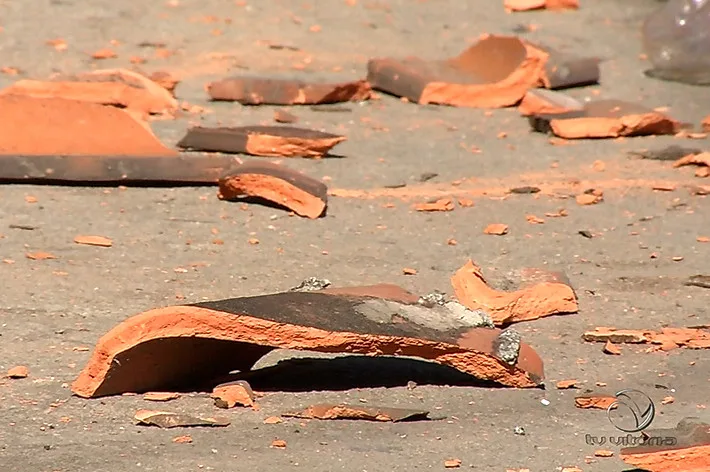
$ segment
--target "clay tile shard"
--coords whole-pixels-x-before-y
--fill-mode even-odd
[[[568,9],[579,9],[579,0],[504,0],[504,6],[507,12],[519,12],[543,9],[553,10]]]
[[[676,168],[689,165],[694,165],[701,166],[710,167],[710,152],[703,152],[696,154],[690,154],[681,158],[674,162],[672,166]]]
[[[518,388],[541,386],[544,379],[542,360],[530,346],[521,342],[517,348],[517,361],[511,364],[495,356],[495,345],[501,331],[494,328],[481,328],[481,317],[457,304],[421,306],[416,297],[396,286],[375,286],[323,290],[312,292],[288,292],[153,309],[129,318],[101,337],[91,358],[72,386],[72,392],[83,397],[96,397],[132,392],[191,389],[234,371],[246,372],[266,353],[279,348],[356,354],[418,357],[451,367],[481,380]]]
[[[551,90],[541,89],[533,89],[526,93],[518,107],[518,111],[524,116],[538,115],[543,114],[557,114],[583,110],[584,106],[583,103],[565,94]]]
[[[144,394],[143,399],[147,401],[164,402],[170,401],[179,398],[181,394],[174,392],[148,392]]]
[[[254,400],[255,396],[251,386],[245,381],[242,380],[218,385],[213,390],[211,396],[215,401],[215,406],[228,409],[238,406],[250,407],[254,405]]]
[[[372,59],[368,63],[368,80],[375,89],[400,97],[404,97],[417,104],[439,104],[466,107],[495,108],[513,105],[519,101],[528,89],[536,87],[539,82],[547,57],[546,53],[516,37],[500,36],[488,36],[455,57],[447,60],[425,60],[417,57]]]
[[[314,219],[324,216],[327,206],[327,186],[322,182],[307,176],[299,172],[280,165],[266,162],[253,162],[240,165],[219,181],[219,199],[233,200],[243,197],[258,197],[282,206],[302,216]]]
[[[543,85],[553,89],[597,82],[599,77],[598,61],[562,55],[545,47],[531,44],[516,37],[488,35],[458,56],[447,60],[426,60],[416,57],[371,59],[368,64],[368,80],[375,89],[421,104],[439,104],[465,107],[492,108],[511,106],[520,101],[528,90]]]
[[[9,159],[20,162],[17,156],[55,155],[64,156],[99,156],[103,155],[124,156],[165,156],[178,155],[175,151],[169,149],[159,142],[146,123],[139,121],[123,110],[93,103],[55,98],[34,98],[23,96],[1,96],[0,101],[0,156],[9,155],[0,159]],[[87,161],[83,165],[92,166],[91,161]]]
[[[313,419],[330,420],[338,419],[355,420],[362,420],[386,422],[394,422],[424,420],[428,419],[429,411],[396,408],[338,404],[317,404],[308,407],[296,412],[285,413],[281,416]]]
[[[578,304],[577,297],[570,285],[561,279],[559,275],[536,270],[524,276],[529,279],[534,278],[536,282],[511,292],[499,291],[489,286],[483,276],[481,269],[470,260],[455,273],[451,280],[457,298],[463,305],[472,310],[482,310],[489,314],[497,326],[523,321],[528,321],[551,315],[574,313],[578,311]]]
[[[161,428],[190,427],[222,427],[227,426],[231,423],[224,418],[201,417],[176,413],[143,409],[137,411],[134,417],[136,424],[150,426],[157,426]]]
[[[617,402],[617,398],[615,396],[602,394],[591,394],[587,395],[582,395],[575,397],[575,407],[583,409],[602,409],[606,410],[610,408],[615,408],[613,405]]]
[[[298,117],[293,114],[281,109],[274,110],[274,121],[278,123],[294,123],[298,121]]]
[[[150,80],[167,90],[169,92],[174,96],[174,91],[176,87],[180,82],[180,80],[168,72],[164,71],[157,71],[147,76]]]
[[[599,100],[585,104],[582,110],[561,113],[541,114],[536,114],[529,117],[530,124],[535,131],[546,133],[550,132],[559,137],[567,139],[596,138],[614,138],[624,136],[659,135],[674,134],[680,129],[680,123],[662,113],[637,104],[616,100]]]
[[[363,80],[339,83],[310,83],[298,80],[294,80],[259,77],[232,77],[207,84],[206,90],[212,100],[229,101],[235,101],[245,105],[306,105],[329,104],[352,101],[361,101],[369,99],[371,95],[371,88],[369,83]]]
[[[314,130],[284,126],[247,126],[249,127],[215,128],[192,127],[176,146],[181,148],[202,151],[251,154],[256,156],[277,157],[304,157],[319,158],[325,155],[336,145],[346,140],[346,137]]]
[[[701,422],[699,418],[685,418],[674,428],[646,430],[642,433],[646,440],[644,444],[638,446],[622,448],[619,455],[623,461],[637,468],[652,472],[704,472],[710,470],[710,424]]]
[[[10,368],[7,372],[7,377],[13,379],[20,379],[25,378],[29,376],[29,369],[25,366],[15,366],[17,367]]]
[[[698,328],[676,328],[666,327],[659,331],[643,330],[618,330],[611,328],[597,328],[593,331],[586,332],[582,335],[582,339],[589,342],[598,342],[622,344],[622,343],[637,344],[652,344],[652,350],[661,350],[666,351],[677,348],[682,347],[693,349],[706,349],[710,348],[710,330]]]
[[[0,96],[25,96],[37,98],[61,98],[117,106],[141,113],[152,114],[173,113],[179,105],[170,92],[148,78],[138,73],[124,69],[106,69],[88,72],[72,76],[58,76],[49,81],[31,80],[21,80],[0,91]]]
[[[708,115],[702,120],[701,124],[703,131],[710,132],[710,115]]]

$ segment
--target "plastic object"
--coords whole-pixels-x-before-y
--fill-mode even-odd
[[[642,29],[644,51],[654,67],[644,73],[650,77],[696,85],[710,85],[710,0],[669,0],[666,4],[647,18]]]

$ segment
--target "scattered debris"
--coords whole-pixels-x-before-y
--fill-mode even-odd
[[[614,453],[613,451],[600,449],[601,450],[595,450],[594,452],[594,456],[599,457],[611,457],[615,454]]]
[[[414,204],[413,208],[417,211],[422,212],[434,212],[441,211],[446,212],[454,210],[454,204],[452,199],[448,198],[444,198],[431,202]]]
[[[274,439],[271,444],[272,449],[273,448],[284,449],[288,446],[287,445],[286,441],[278,439]]]
[[[48,252],[42,251],[38,251],[34,252],[26,253],[25,257],[31,260],[49,260],[58,258],[55,255]]]
[[[696,154],[690,154],[683,157],[674,162],[672,165],[675,168],[690,165],[702,166],[706,168],[710,168],[710,152],[703,152]]]
[[[684,283],[684,285],[689,286],[695,286],[703,288],[710,288],[710,275],[693,275],[688,278]]]
[[[540,192],[541,190],[540,188],[531,186],[524,186],[520,187],[511,188],[509,193],[518,194],[535,194]]]
[[[535,131],[546,133],[552,133],[559,137],[567,139],[600,138],[614,138],[624,136],[656,135],[675,134],[680,128],[680,123],[662,113],[637,104],[616,100],[598,100],[585,103],[581,109],[573,111],[560,113],[547,113],[535,114],[529,117],[530,124]]]
[[[674,403],[675,399],[675,398],[671,396],[667,396],[662,399],[661,404],[665,405]]]
[[[269,157],[302,157],[319,158],[324,156],[336,145],[346,140],[346,137],[314,130],[287,126],[256,126],[208,128],[197,126],[189,129],[184,137],[178,142],[177,146],[184,149],[213,152],[238,153]]]
[[[463,316],[450,304],[428,308],[418,304],[418,296],[392,285],[378,285],[369,287],[328,288],[315,292],[288,292],[153,309],[125,320],[100,339],[91,358],[72,386],[72,392],[83,397],[97,397],[124,393],[160,390],[169,384],[171,389],[194,387],[195,382],[207,381],[194,373],[214,378],[235,370],[246,371],[262,356],[273,349],[282,348],[375,355],[416,356],[449,366],[480,379],[494,381],[503,386],[534,387],[541,385],[544,378],[542,361],[530,346],[521,343],[517,364],[510,365],[497,357],[492,347],[501,330],[471,325],[481,317]],[[190,356],[172,356],[173,349],[190,351]]]
[[[487,226],[484,230],[484,234],[491,235],[504,235],[508,233],[508,225],[500,223],[492,223]]]
[[[515,426],[513,432],[517,435],[525,435],[526,433],[524,427],[520,426]]]
[[[281,418],[277,416],[271,416],[266,418],[265,418],[263,422],[265,424],[279,424],[283,422],[282,418]]]
[[[459,468],[463,462],[459,459],[449,459],[444,461],[444,467],[447,468]]]
[[[285,413],[281,416],[290,417],[329,420],[337,419],[364,420],[386,422],[394,422],[424,420],[428,420],[429,411],[396,408],[338,404],[316,404],[296,412]]]
[[[310,277],[305,279],[298,285],[290,289],[290,291],[301,292],[305,292],[316,291],[324,289],[331,285],[331,282],[327,279],[323,279],[315,277]]]
[[[256,197],[264,199],[287,208],[299,215],[313,219],[319,218],[325,214],[328,200],[327,187],[324,183],[284,166],[268,162],[250,162],[234,167],[227,175],[219,180],[219,198],[225,200],[234,200],[246,197]]]
[[[139,425],[153,426],[157,426],[161,428],[190,427],[225,427],[231,423],[227,420],[222,418],[204,417],[200,417],[176,413],[143,409],[136,411],[134,418]]]
[[[578,388],[577,386],[578,380],[574,379],[569,379],[571,380],[562,380],[557,382],[556,384],[556,388],[559,389],[567,389]]]
[[[240,380],[233,382],[217,385],[213,390],[211,396],[215,401],[215,406],[227,409],[237,406],[250,407],[254,406],[254,401],[255,395],[247,381]]]
[[[579,0],[504,0],[504,6],[507,12],[519,12],[544,9],[550,10],[577,9],[579,8]]]
[[[617,398],[611,395],[597,394],[591,394],[587,395],[583,395],[575,397],[575,407],[583,409],[602,409],[607,410],[610,408],[615,408],[613,405],[617,402]]]
[[[584,237],[588,239],[591,239],[595,236],[588,230],[579,230],[578,233],[579,234]]]
[[[167,148],[155,137],[146,124],[123,110],[94,103],[58,98],[35,98],[24,96],[0,95],[0,127],[4,130],[0,137],[0,161],[2,165],[0,180],[15,172],[14,167],[21,166],[24,161],[34,162],[28,156],[127,156],[177,156],[176,152]],[[102,165],[101,157],[79,160],[80,165],[88,167]]]
[[[176,437],[172,439],[172,442],[180,444],[188,444],[193,442],[193,440],[191,436],[187,435],[182,435]]]
[[[710,114],[703,119],[701,124],[703,131],[710,132]]]
[[[79,235],[74,238],[74,242],[77,244],[86,245],[98,246],[103,247],[112,247],[113,243],[111,239],[102,236],[88,235]]]
[[[174,96],[174,91],[176,87],[181,81],[168,72],[164,71],[156,71],[151,74],[146,76],[149,79],[165,89],[169,92]]]
[[[281,109],[274,110],[274,121],[278,123],[283,123],[287,124],[294,123],[298,121],[298,117],[293,114]]]
[[[463,305],[472,310],[481,309],[490,315],[497,326],[516,322],[532,320],[551,315],[574,313],[579,309],[576,295],[569,285],[561,281],[562,275],[538,271],[541,282],[522,287],[518,291],[506,292],[497,290],[489,286],[485,280],[479,267],[470,260],[456,272],[451,281],[457,298]]]
[[[619,330],[607,327],[598,327],[593,331],[589,331],[582,334],[582,339],[588,342],[599,342],[619,344],[652,344],[651,351],[658,350],[666,351],[681,347],[693,349],[710,349],[710,330],[695,328],[676,328],[664,327],[660,331],[642,330]]]
[[[488,35],[456,57],[441,61],[429,61],[416,57],[371,59],[368,64],[368,80],[374,89],[389,93],[419,104],[436,104],[466,107],[495,108],[510,106],[519,102],[527,91],[541,85],[550,88],[568,87],[598,82],[599,76],[598,60],[565,56],[546,48],[534,45],[516,37]],[[493,60],[497,67],[490,67]]]
[[[29,369],[25,366],[15,366],[17,367],[10,368],[7,373],[7,377],[13,379],[20,379],[25,378],[29,376]]]
[[[575,197],[576,203],[581,206],[595,205],[603,200],[603,192],[596,190],[591,190],[593,191],[586,192]]]
[[[404,275],[415,275],[417,274],[417,270],[413,268],[408,268],[406,267],[402,269],[403,276]]]
[[[623,461],[637,468],[652,472],[703,472],[710,469],[710,424],[701,422],[699,418],[685,418],[679,422],[676,428],[644,430],[642,434],[646,441],[638,446],[622,448],[619,455]]]
[[[37,98],[60,98],[121,107],[142,114],[174,114],[178,107],[178,102],[169,91],[142,74],[124,69],[106,69],[88,72],[73,76],[57,76],[49,81],[27,80],[21,80],[0,91],[0,96],[21,96]]]
[[[494,351],[496,356],[511,365],[515,365],[517,362],[519,354],[521,337],[519,333],[511,328],[508,328],[501,332],[495,340],[493,344]]]
[[[604,346],[603,351],[604,353],[612,355],[621,355],[621,349],[613,343],[611,341],[607,341]]]
[[[363,80],[343,83],[309,83],[298,80],[294,80],[258,77],[232,77],[207,84],[206,90],[212,100],[229,101],[235,101],[245,105],[310,105],[331,104],[343,102],[369,100],[371,93],[371,88],[369,82]]]
[[[143,395],[143,399],[147,401],[165,402],[180,398],[180,394],[175,392],[148,392]]]

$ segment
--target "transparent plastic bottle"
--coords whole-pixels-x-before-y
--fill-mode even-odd
[[[642,29],[644,51],[654,67],[644,73],[650,77],[698,85],[710,85],[710,0],[668,0],[666,4],[647,18]]]

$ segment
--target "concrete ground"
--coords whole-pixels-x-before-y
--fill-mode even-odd
[[[553,146],[512,109],[491,111],[412,105],[384,95],[379,101],[346,105],[347,111],[329,113],[297,108],[300,124],[347,135],[348,141],[337,148],[343,159],[289,160],[287,164],[327,181],[332,189],[376,189],[403,183],[414,198],[331,198],[327,217],[314,221],[291,216],[277,209],[220,202],[214,188],[77,188],[13,185],[0,188],[0,372],[21,364],[31,369],[27,380],[0,379],[0,471],[314,470],[325,471],[443,470],[445,459],[461,459],[461,469],[550,471],[575,466],[586,472],[627,471],[613,445],[614,457],[588,459],[596,450],[584,437],[618,435],[603,411],[575,409],[573,397],[586,388],[611,392],[629,387],[645,391],[659,407],[653,427],[672,427],[685,416],[708,416],[710,371],[708,351],[679,349],[666,353],[645,353],[642,347],[622,346],[622,356],[603,355],[600,345],[582,342],[581,333],[596,326],[649,329],[710,324],[710,290],[682,285],[687,276],[709,272],[710,244],[695,240],[710,235],[710,208],[707,197],[692,195],[685,186],[703,183],[690,168],[672,169],[668,163],[629,159],[627,151],[677,144],[707,148],[707,141],[660,137],[575,142],[567,146]],[[421,294],[436,289],[451,293],[449,278],[470,257],[496,283],[509,271],[526,266],[564,269],[579,294],[580,312],[515,325],[545,361],[547,389],[522,390],[448,386],[403,364],[351,359],[345,374],[341,364],[302,366],[304,378],[352,377],[352,385],[376,386],[338,391],[270,391],[260,401],[261,410],[217,411],[205,394],[186,396],[167,404],[152,404],[135,395],[89,401],[71,396],[68,387],[88,359],[98,338],[122,319],[157,306],[275,292],[292,287],[308,276],[324,277],[341,286],[391,282]],[[324,80],[362,77],[369,57],[411,54],[435,59],[456,54],[483,33],[515,34],[531,23],[538,27],[523,36],[564,50],[602,57],[602,84],[570,91],[573,96],[636,99],[696,125],[710,110],[710,89],[656,81],[643,76],[639,27],[643,17],[660,3],[646,0],[583,0],[580,11],[505,14],[500,1],[262,1],[173,0],[168,2],[45,0],[28,2],[0,0],[0,66],[17,67],[28,77],[42,78],[53,72],[76,72],[95,67],[127,67],[130,55],[146,56],[145,71],[168,70],[183,78],[177,90],[178,99],[209,109],[205,115],[153,123],[158,136],[173,146],[191,123],[242,125],[271,121],[274,108],[207,102],[203,87],[208,80],[241,73],[297,74]],[[442,420],[398,424],[286,419],[282,424],[263,424],[263,419],[306,404],[331,401],[427,409]],[[133,425],[132,416],[138,408],[153,408],[230,417],[231,427],[171,431]],[[585,208],[564,197],[516,195],[501,200],[480,196],[486,188],[540,184],[561,181],[572,196],[591,187],[605,189],[605,202]],[[430,214],[412,212],[410,204],[455,189],[449,182],[472,177],[475,207]],[[112,248],[81,246],[71,242],[78,233],[112,237]],[[113,41],[119,57],[95,63],[87,55]],[[509,224],[510,232],[502,237],[483,235],[483,227],[494,222]],[[554,381],[577,378],[583,390],[556,390]],[[163,43],[173,54],[163,59],[141,42]],[[58,259],[35,261],[24,257],[28,251],[51,251]],[[653,191],[654,180],[677,184],[676,191]],[[69,48],[61,53],[44,42],[63,37]],[[172,437],[191,434],[192,444],[174,444]],[[563,208],[570,214],[560,219],[543,216]],[[275,437],[287,441],[286,449],[270,448]],[[418,182],[422,173],[439,174],[425,185]],[[546,220],[534,226],[525,220],[531,213]],[[607,164],[603,173],[591,169],[597,159]],[[269,48],[269,44],[295,46],[299,51]],[[18,77],[3,75],[0,86],[7,86]],[[263,365],[291,354],[275,352]],[[402,275],[404,266],[417,269],[416,276]],[[417,379],[417,388],[406,389],[407,380]],[[672,404],[659,403],[666,396],[676,397]],[[526,435],[513,433],[521,425]]]

